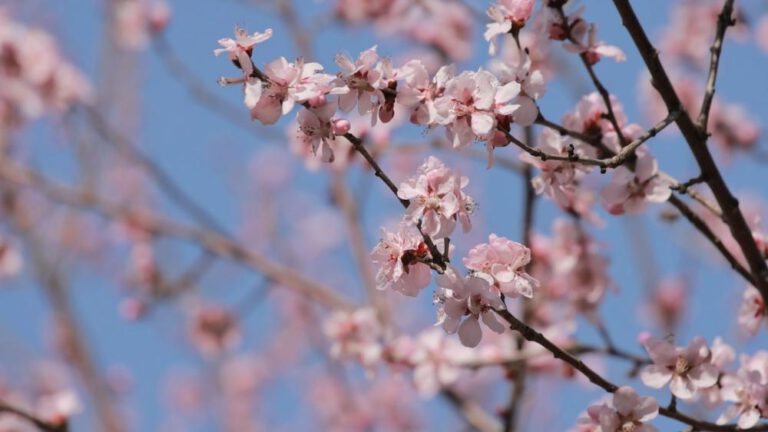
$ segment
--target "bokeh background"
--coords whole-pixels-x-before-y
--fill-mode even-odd
[[[287,128],[294,113],[270,128],[249,122],[238,87],[218,87],[217,77],[237,74],[225,58],[212,55],[218,39],[230,36],[235,23],[253,31],[274,28],[272,40],[258,46],[253,58],[261,65],[281,55],[290,59],[301,55],[275,1],[205,0],[168,1],[173,14],[160,42],[152,41],[133,51],[117,51],[111,41],[107,0],[0,1],[13,18],[53,33],[66,56],[84,71],[96,89],[99,109],[116,131],[139,146],[223,226],[253,246],[358,300],[365,296],[349,249],[341,215],[330,205],[328,171],[308,171],[286,146]],[[186,329],[189,308],[206,300],[233,307],[239,318],[241,342],[233,356],[260,357],[282,345],[297,344],[279,329],[286,326],[281,289],[267,285],[258,274],[218,260],[188,292],[171,301],[154,303],[140,319],[128,319],[120,312],[128,295],[123,273],[130,254],[125,247],[101,249],[115,234],[107,224],[77,225],[72,234],[97,255],[86,259],[78,252],[63,258],[75,314],[102,370],[121,388],[119,404],[132,430],[221,430],[215,391],[198,386],[218,367],[189,344]],[[665,222],[660,215],[671,207],[656,204],[641,216],[614,217],[598,209],[606,225],[589,229],[602,242],[616,286],[599,310],[618,345],[642,355],[637,336],[645,330],[660,335],[647,308],[649,290],[665,278],[684,277],[690,289],[684,317],[675,337],[683,343],[698,334],[710,341],[720,335],[747,354],[766,346],[765,331],[750,339],[737,329],[735,318],[745,285],[685,221]],[[22,273],[0,285],[0,370],[3,380],[23,387],[42,363],[63,361],[55,346],[56,330],[49,306],[29,265]],[[521,177],[498,166],[488,170],[484,160],[429,149],[470,177],[469,191],[480,204],[472,233],[455,237],[458,257],[493,233],[519,240],[524,186]],[[365,25],[351,26],[334,19],[334,1],[294,0],[293,5],[300,27],[307,31],[311,58],[335,73],[334,55],[340,52],[353,56],[375,44],[383,56],[399,59],[424,48],[402,35]],[[309,378],[327,368],[327,347],[320,343],[278,374],[263,377],[251,407],[268,430],[323,430],[311,408]],[[595,68],[607,88],[620,99],[631,121],[651,127],[642,93],[643,65],[610,1],[582,1],[586,18],[598,24],[600,38],[625,50],[626,62],[601,61]],[[75,155],[78,142],[98,139],[81,112],[59,118],[46,118],[27,125],[13,137],[32,165],[65,183],[77,179]],[[718,97],[741,104],[759,125],[768,120],[768,55],[749,37],[727,39],[718,82]],[[532,398],[523,414],[527,430],[566,430],[602,391],[581,381],[542,378],[531,388]],[[766,194],[768,144],[761,138],[754,153],[715,154],[731,190],[760,204]],[[382,226],[398,218],[402,211],[387,189],[367,172],[353,168],[347,175],[352,189],[360,199],[368,245],[373,248]],[[563,69],[539,102],[547,118],[558,119],[593,88],[577,58],[554,46]],[[663,169],[682,179],[698,174],[686,144],[676,131],[664,133],[648,143]],[[424,400],[412,394],[413,407],[422,417],[424,430],[462,430],[463,424],[442,399]],[[405,329],[424,329],[435,320],[430,290],[425,290],[418,299],[396,300],[396,317]],[[168,274],[180,274],[199,257],[196,249],[179,241],[159,240],[156,253]],[[633,1],[640,18],[655,41],[665,29],[674,29],[668,0]],[[482,13],[490,2],[466,1],[475,12],[471,57],[457,63],[460,70],[479,68],[488,62]],[[396,181],[402,181],[427,152],[403,157],[394,149],[381,160]],[[592,360],[619,383],[632,383],[641,394],[663,396],[625,377],[628,364],[607,360]],[[535,229],[548,235],[553,221],[563,213],[544,198],[537,203]],[[409,145],[432,139],[419,128],[407,124],[392,133],[390,146]],[[189,216],[148,187],[153,208],[187,221]],[[85,395],[85,410],[73,418],[72,430],[96,430],[91,403]],[[745,0],[742,5],[751,32],[765,9],[763,2]],[[506,402],[507,384],[500,384],[486,398],[490,410]],[[600,340],[589,325],[579,325],[578,339],[596,343]],[[365,387],[364,373],[352,366],[347,372],[349,379]],[[657,418],[660,430],[678,430],[681,425]],[[312,307],[305,319],[321,321],[324,311]],[[517,158],[516,148],[497,149],[497,154]],[[60,209],[49,217],[54,225],[69,212]],[[699,408],[684,406],[692,413],[703,413]]]

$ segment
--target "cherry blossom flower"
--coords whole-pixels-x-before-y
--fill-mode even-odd
[[[334,154],[332,146],[336,141],[338,135],[342,135],[349,130],[349,122],[342,120],[333,118],[337,108],[335,103],[327,103],[323,105],[315,108],[304,109],[300,111],[297,116],[298,124],[297,139],[307,147],[311,147],[313,154],[317,154],[319,148],[320,152],[321,160],[325,162],[334,162]]]
[[[442,66],[431,80],[424,64],[416,60],[405,64],[402,68],[408,70],[404,81],[405,85],[398,89],[397,102],[412,110],[410,118],[412,123],[423,125],[432,124],[438,122],[438,114],[435,107],[435,100],[443,95],[447,83],[454,75],[453,68],[449,66]]]
[[[498,294],[491,291],[489,283],[484,279],[470,275],[466,277],[460,276],[455,268],[449,268],[444,274],[437,277],[438,288],[435,297],[435,301],[438,305],[438,323],[449,335],[458,331],[460,342],[467,347],[474,347],[478,345],[482,337],[482,331],[478,320],[482,319],[483,323],[494,332],[503,333],[506,328],[496,317],[493,309],[504,309],[504,304]]]
[[[511,82],[516,82],[520,84],[520,92],[510,102],[520,107],[511,115],[513,122],[522,126],[531,126],[539,116],[539,111],[536,101],[544,95],[546,88],[544,76],[540,70],[533,68],[531,57],[526,50],[518,49],[518,55],[492,62],[490,66],[491,71],[497,76],[501,84],[507,84]]]
[[[666,329],[671,330],[675,328],[683,316],[688,302],[689,290],[688,281],[681,277],[669,277],[661,280],[655,288],[652,297],[652,303],[653,309],[657,317]]]
[[[462,196],[462,190],[468,183],[468,178],[456,174],[435,157],[430,156],[418,169],[418,175],[401,184],[398,191],[398,197],[410,201],[404,219],[407,223],[414,224],[422,220],[424,233],[438,239],[449,236],[453,231],[457,215],[460,211],[462,203],[468,200]]]
[[[518,158],[540,169],[540,173],[530,181],[537,194],[544,194],[551,198],[559,205],[565,209],[573,206],[573,191],[578,185],[578,181],[591,170],[588,166],[572,162],[552,160],[543,160],[526,152],[522,152]],[[594,155],[590,147],[583,146],[574,141],[562,136],[554,130],[544,128],[539,135],[537,148],[546,153],[567,156],[571,153],[579,157],[586,157]]]
[[[630,387],[622,385],[613,395],[612,401],[598,405],[593,405],[588,408],[586,417],[580,419],[576,431],[581,432],[656,432],[656,428],[645,423],[655,418],[658,414],[659,406],[655,399],[651,397],[641,397]]]
[[[397,232],[382,230],[382,238],[372,252],[373,262],[379,266],[376,277],[376,285],[379,290],[385,290],[392,289],[408,296],[415,297],[424,288],[429,285],[431,278],[431,271],[428,265],[420,262],[429,258],[429,251],[421,236],[413,226],[400,225]]]
[[[439,0],[421,0],[417,2],[406,0],[395,1],[393,6],[383,18],[378,23],[380,28],[388,33],[409,38],[434,48],[443,56],[456,61],[466,60],[471,55],[473,30],[473,17],[467,6],[457,2],[446,2]]]
[[[463,261],[467,268],[474,271],[473,275],[487,281],[495,292],[514,298],[521,295],[532,299],[534,290],[538,288],[539,282],[525,272],[525,267],[530,261],[530,249],[519,243],[491,234],[489,238],[489,242],[478,245],[471,249]]]
[[[241,339],[237,324],[236,317],[227,309],[223,307],[215,305],[206,305],[199,308],[195,311],[189,326],[189,335],[191,340],[198,350],[206,357],[215,357],[226,351],[234,349],[239,343]]]
[[[621,49],[612,45],[608,45],[603,42],[596,39],[597,28],[596,24],[588,24],[584,21],[580,20],[572,27],[571,34],[576,43],[567,42],[564,46],[569,51],[585,55],[589,64],[594,65],[603,57],[608,57],[612,58],[618,62],[622,62],[626,59],[625,55]],[[584,40],[586,35],[586,43]]]
[[[113,29],[117,44],[122,48],[130,50],[137,50],[145,48],[149,41],[152,33],[161,31],[166,27],[170,19],[171,11],[167,3],[160,0],[135,0],[133,1],[123,1],[116,4],[114,8],[114,22]]]
[[[571,305],[578,311],[589,314],[595,310],[602,300],[612,283],[608,275],[608,259],[599,253],[600,247],[584,228],[575,222],[563,219],[557,219],[553,224],[553,238],[551,243],[549,260],[553,263],[551,279],[549,283],[548,291],[558,290],[566,295]]]
[[[382,332],[375,311],[371,308],[361,308],[350,311],[338,311],[332,314],[325,322],[323,326],[324,333],[333,343],[331,350],[331,355],[336,358],[345,359],[353,359],[359,362],[367,368],[374,366],[380,360],[382,352],[381,345],[377,342]]]
[[[383,99],[383,95],[379,89],[383,73],[375,46],[361,53],[357,60],[353,61],[344,55],[340,54],[336,56],[336,62],[342,70],[340,76],[351,91],[339,96],[339,109],[344,112],[350,112],[357,104],[359,114],[365,114],[373,111]],[[372,121],[376,119],[374,111]]]
[[[610,183],[602,190],[601,197],[603,205],[611,214],[618,215],[626,213],[638,213],[642,211],[648,202],[660,203],[668,200],[671,194],[670,183],[667,179],[660,177],[656,159],[648,153],[638,149],[635,169],[634,173],[625,164],[616,168]]]
[[[534,0],[498,0],[496,4],[489,7],[487,13],[493,22],[488,24],[484,37],[489,43],[489,55],[495,55],[496,49],[496,40],[497,36],[514,32],[516,35],[530,17],[534,6]]]
[[[447,137],[454,147],[460,147],[468,144],[476,138],[483,139],[489,138],[496,125],[496,114],[505,115],[512,115],[520,106],[509,102],[520,93],[521,85],[516,82],[510,82],[500,87],[496,77],[488,71],[480,70],[476,72],[465,72],[449,80],[446,85],[445,93],[436,103],[436,107],[439,117],[438,123],[446,125]]]
[[[457,381],[461,371],[458,364],[473,357],[472,352],[452,339],[447,338],[444,332],[436,328],[430,328],[420,333],[415,339],[408,336],[402,336],[394,340],[388,347],[389,359],[397,364],[405,365],[413,369],[413,378],[416,389],[423,397],[430,397],[436,394],[440,389],[450,385]]]
[[[717,381],[719,372],[717,367],[712,362],[712,355],[704,339],[696,336],[687,347],[676,347],[667,341],[651,338],[645,341],[644,345],[654,364],[647,366],[642,370],[640,375],[644,384],[654,388],[660,388],[668,384],[672,393],[680,399],[691,399],[698,390],[713,386]]]
[[[336,13],[341,19],[357,24],[380,17],[387,13],[395,2],[395,0],[338,0],[336,3]]]
[[[252,52],[255,45],[266,41],[271,38],[273,32],[271,28],[266,29],[263,33],[256,32],[251,35],[244,29],[236,26],[234,31],[235,39],[227,38],[219,39],[218,44],[223,47],[214,50],[214,54],[218,56],[223,53],[227,53],[230,60],[248,76],[252,74],[253,70],[253,65],[251,59]]]
[[[721,425],[738,418],[737,424],[740,429],[747,429],[756,425],[761,418],[765,418],[768,413],[768,351],[759,351],[752,356],[742,355],[740,361],[741,365],[736,373],[724,375],[720,381],[722,389],[721,393],[723,399],[733,403],[721,415],[716,422]]]
[[[602,135],[616,131],[611,121],[606,118],[607,108],[600,94],[596,92],[592,92],[582,97],[572,111],[568,113],[563,117],[562,122],[565,127],[585,134],[589,136]],[[622,105],[616,97],[612,95],[610,97],[611,105],[619,127],[624,127],[627,121]]]
[[[733,348],[727,344],[718,336],[713,342],[711,349],[712,358],[711,362],[721,372],[720,377],[724,376],[722,372],[734,361],[736,356]],[[723,403],[723,393],[719,384],[714,386],[699,390],[698,392],[707,406],[713,407]]]
[[[55,425],[60,425],[64,424],[74,415],[83,411],[83,404],[78,394],[70,390],[57,392],[52,394],[44,395],[37,400],[37,411],[39,416],[49,422]]]
[[[738,323],[741,328],[754,336],[758,331],[761,325],[765,320],[766,312],[763,299],[758,290],[749,285],[744,291],[743,298],[738,315]]]
[[[25,121],[35,119],[46,113],[64,113],[74,105],[80,103],[89,104],[93,99],[93,90],[80,71],[62,57],[56,41],[48,32],[23,25],[11,19],[4,10],[0,10],[0,73],[0,128],[20,125]]]
[[[727,156],[736,151],[748,151],[754,148],[760,137],[761,131],[759,125],[743,106],[736,104],[725,104],[715,97],[710,112],[708,127],[712,134],[712,140],[717,144],[719,149]]]

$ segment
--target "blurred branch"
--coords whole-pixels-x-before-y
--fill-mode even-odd
[[[477,404],[465,398],[453,389],[444,389],[441,394],[458,410],[470,426],[481,432],[497,432],[502,430],[499,424]]]
[[[78,323],[68,297],[68,288],[60,272],[45,254],[46,247],[27,223],[27,219],[15,209],[10,212],[11,221],[17,233],[22,240],[30,258],[35,276],[39,281],[50,304],[55,318],[56,332],[65,356],[74,369],[77,370],[96,410],[102,430],[106,432],[119,432],[124,430],[119,416],[114,406],[114,398],[108,383],[101,375],[85,338],[85,333]]]
[[[251,268],[282,285],[332,308],[349,308],[353,306],[331,288],[322,285],[300,274],[296,270],[273,261],[258,252],[249,249],[233,239],[209,229],[186,224],[162,217],[145,210],[129,208],[121,204],[97,197],[90,193],[54,183],[32,170],[3,159],[0,163],[0,178],[12,183],[36,190],[52,200],[65,204],[90,210],[110,219],[126,219],[150,233],[180,238],[197,244],[205,250],[215,255],[241,263]]]

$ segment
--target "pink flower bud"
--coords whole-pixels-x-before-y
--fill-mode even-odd
[[[349,121],[344,119],[337,119],[332,121],[332,130],[335,135],[343,135],[349,132],[351,126]]]

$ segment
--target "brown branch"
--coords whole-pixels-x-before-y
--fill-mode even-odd
[[[739,262],[727,248],[723,242],[697,214],[681,200],[673,194],[668,201],[710,242],[721,254],[729,263],[734,270],[738,273],[749,283],[754,285],[751,273],[746,269]]]
[[[657,50],[653,47],[628,0],[614,0],[614,4],[622,18],[623,23],[636,45],[652,77],[652,83],[661,96],[670,112],[680,109],[681,113],[677,118],[676,122],[699,166],[703,177],[713,193],[717,201],[733,237],[739,245],[749,265],[754,285],[758,289],[766,303],[768,303],[768,267],[753,238],[752,233],[739,207],[739,203],[727,186],[707,146],[707,136],[698,128],[684,108],[659,58]]]
[[[509,324],[511,329],[517,331],[528,341],[536,343],[543,347],[555,357],[565,362],[581,373],[591,382],[609,393],[614,393],[619,387],[599,374],[574,355],[558,346],[539,332],[519,320],[507,310],[496,310],[494,311]],[[695,419],[679,412],[675,409],[661,407],[658,412],[663,416],[674,419],[689,425],[698,430],[734,432],[739,431],[768,431],[768,424],[761,424],[749,429],[740,429],[734,424],[728,424],[720,425]]]
[[[599,159],[583,157],[575,154],[567,156],[552,154],[544,152],[539,149],[522,142],[511,134],[502,130],[505,134],[508,140],[520,148],[533,156],[537,157],[544,161],[549,160],[553,160],[569,162],[586,165],[597,166],[604,170],[608,168],[615,168],[623,164],[634,155],[636,150],[649,139],[655,136],[667,126],[677,119],[680,114],[680,111],[672,111],[667,117],[649,129],[636,139],[622,148],[619,152],[611,157]],[[573,131],[563,128],[570,136]]]
[[[593,84],[603,100],[607,111],[607,116],[618,136],[621,147],[627,146],[628,142],[622,131],[615,114],[609,93],[595,72],[593,64],[590,61],[586,53],[582,51],[579,56]],[[563,10],[563,2],[548,7],[555,8],[563,23],[562,28],[568,40],[574,44],[579,45],[579,41],[575,39],[571,33],[571,26],[568,21],[568,17]]]
[[[378,163],[368,151],[365,147],[361,139],[350,133],[347,133],[342,136],[347,139],[352,145],[355,150],[362,155],[374,171],[376,177],[380,178],[384,183],[397,198],[403,207],[407,209],[410,204],[409,200],[399,198],[398,193],[398,188],[394,183],[386,174]],[[447,257],[444,257],[438,249],[431,238],[422,231],[420,220],[417,227],[423,238],[429,250],[433,260],[428,264],[435,270],[441,273],[446,269]]]
[[[701,131],[706,135],[710,110],[713,102],[715,91],[715,87],[724,38],[727,28],[734,24],[732,17],[734,0],[726,0],[718,17],[716,35],[713,44],[710,49],[711,56],[709,69],[705,92],[697,123]]]
[[[2,401],[0,401],[0,413],[6,413],[14,415],[23,419],[33,424],[42,431],[47,432],[69,432],[68,422],[67,421],[57,424],[45,421],[28,412]]]

